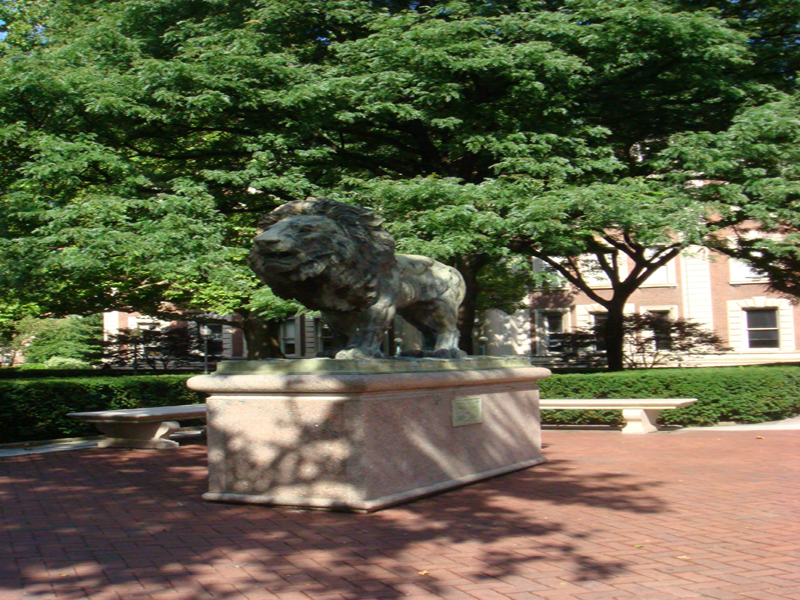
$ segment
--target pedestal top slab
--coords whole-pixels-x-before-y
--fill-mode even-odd
[[[338,374],[384,374],[453,371],[463,371],[531,367],[530,358],[517,356],[501,357],[486,357],[480,356],[461,359],[411,358],[389,358],[370,360],[341,360],[325,358],[301,359],[279,359],[257,360],[223,361],[218,364],[216,375],[286,375],[309,374],[315,375]]]
[[[525,357],[495,358],[478,357],[474,359],[386,359],[367,361],[316,359],[254,361],[224,361],[214,374],[193,377],[186,382],[190,389],[214,394],[237,393],[279,393],[283,394],[356,393],[427,388],[458,387],[482,384],[491,385],[541,380],[551,375],[549,370],[531,366]]]

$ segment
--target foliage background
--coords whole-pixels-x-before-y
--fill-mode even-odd
[[[403,251],[426,254],[459,267],[469,288],[461,319],[463,340],[468,347],[478,303],[510,304],[497,290],[518,291],[519,285],[497,286],[480,300],[481,288],[497,283],[495,270],[521,252],[544,259],[592,253],[613,282],[614,298],[594,297],[618,320],[627,298],[655,269],[687,245],[712,243],[714,228],[750,217],[776,216],[765,227],[796,227],[798,129],[795,73],[800,57],[798,3],[781,0],[519,0],[509,1],[191,0],[30,2],[11,0],[0,4],[0,19],[7,34],[0,50],[0,302],[35,302],[52,314],[85,314],[107,310],[240,312],[245,330],[259,330],[249,316],[281,317],[274,297],[257,297],[258,285],[243,263],[258,214],[286,200],[319,194],[374,207],[385,216]],[[550,264],[579,287],[587,282],[564,261]],[[621,369],[620,339],[608,339],[609,363]],[[699,173],[722,184],[697,190],[685,184]],[[623,255],[637,264],[625,277],[615,265]],[[790,258],[795,245],[772,252]],[[747,169],[736,159],[747,153]]]
[[[55,358],[71,359],[88,365],[98,361],[102,353],[102,318],[99,314],[89,317],[81,317],[75,316],[62,319],[37,319],[29,317],[20,323],[20,330],[16,337],[24,338],[27,332],[29,338],[21,349],[24,353],[27,363],[45,363]]]

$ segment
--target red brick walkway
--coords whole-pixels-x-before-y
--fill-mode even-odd
[[[153,600],[205,599],[358,600],[373,599],[564,600],[712,598],[717,599],[800,599],[800,431],[694,432],[625,436],[613,431],[545,431],[547,464],[415,503],[369,515],[335,514],[205,503],[199,497],[205,489],[205,446],[192,444],[175,451],[118,451],[93,449],[0,459],[0,600],[70,598]]]

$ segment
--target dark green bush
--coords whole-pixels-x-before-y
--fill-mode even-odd
[[[7,379],[24,379],[43,378],[48,379],[55,378],[78,377],[82,378],[95,377],[103,378],[114,377],[128,377],[132,375],[132,370],[112,369],[49,369],[44,365],[26,363],[16,367],[6,367],[0,368],[0,380]],[[167,370],[159,370],[157,374],[193,375],[202,373],[202,369],[171,369]],[[140,370],[141,376],[147,376],[147,370]]]
[[[41,440],[92,435],[97,435],[97,431],[92,425],[84,424],[66,416],[70,412],[178,405],[204,402],[204,396],[187,388],[185,382],[192,375],[159,375],[153,376],[92,377],[88,378],[13,379],[0,381],[0,443]]]
[[[542,398],[698,398],[698,402],[689,407],[661,412],[660,422],[670,425],[709,425],[722,421],[753,423],[784,418],[800,413],[800,366],[750,367],[640,370],[617,373],[555,374],[541,383]],[[159,375],[155,376],[122,376],[0,380],[0,443],[41,440],[98,434],[93,426],[81,423],[65,416],[68,412],[190,404],[205,401],[202,395],[187,388],[184,382],[193,375]],[[542,421],[547,424],[622,424],[620,411],[585,411],[545,410]]]
[[[781,419],[800,413],[800,366],[749,366],[742,367],[637,370],[614,373],[570,374],[553,375],[541,383],[542,398],[697,398],[698,402],[684,408],[662,411],[659,423],[670,425],[710,425],[723,421],[753,423]],[[588,411],[546,410],[541,412],[543,424],[622,424],[621,411]]]

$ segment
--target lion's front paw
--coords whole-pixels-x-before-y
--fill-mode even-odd
[[[337,353],[335,357],[338,360],[370,360],[384,358],[383,354],[378,350],[372,351],[359,348],[347,348],[349,349],[342,350]]]

